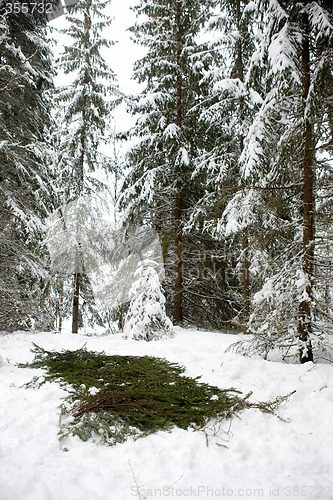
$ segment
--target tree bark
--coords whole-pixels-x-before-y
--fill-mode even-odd
[[[78,333],[79,319],[79,305],[80,283],[80,273],[75,273],[74,278],[74,288],[73,309],[72,331],[73,335]]]
[[[327,98],[328,105],[327,103],[328,120],[329,130],[330,128],[331,141],[333,144],[333,103],[332,105],[333,99],[333,77],[331,74],[330,76],[330,80],[329,84],[327,88],[327,94],[328,100]]]
[[[82,256],[79,248],[78,256],[76,256],[78,260],[74,263],[76,268],[74,275],[74,290],[73,303],[72,326],[72,333],[77,334],[79,326],[79,306],[80,284],[80,279],[81,277],[79,269],[81,268],[82,264]],[[87,145],[86,142],[86,130],[84,125],[82,132],[80,140],[81,140],[81,151],[80,160],[78,166],[77,193],[78,198],[82,195],[84,188],[84,165]],[[83,104],[82,117],[83,124],[85,125],[86,121],[86,99]],[[80,234],[78,234],[78,243],[80,248]],[[80,233],[80,227],[78,227],[78,233]]]
[[[303,273],[306,280],[305,293],[299,305],[298,336],[300,342],[299,357],[301,364],[309,361],[313,361],[313,356],[311,340],[312,325],[311,304],[313,293],[314,246],[315,227],[314,226],[314,180],[313,167],[314,160],[313,137],[313,128],[306,114],[305,119],[303,137],[304,150],[302,166],[303,182],[303,257]],[[307,14],[302,19],[303,34],[302,57],[303,85],[303,93],[304,111],[306,106],[306,102],[309,92],[311,81],[310,66],[309,25]]]
[[[250,266],[249,257],[249,238],[248,229],[244,228],[242,236],[242,255],[243,253],[242,272],[243,302],[242,327],[244,334],[248,333],[247,323],[248,323],[250,311],[250,281],[249,270]],[[243,59],[242,40],[240,35],[241,23],[241,19],[242,15],[241,10],[240,0],[236,0],[236,9],[237,29],[239,35],[236,44],[237,52],[236,50],[237,56],[236,63],[237,75],[240,81],[244,84],[244,66]],[[241,96],[239,105],[240,107],[240,121],[243,122],[244,118],[244,100]],[[244,137],[240,136],[240,151],[242,151],[244,147]]]
[[[175,238],[174,242],[175,260],[175,277],[174,290],[173,313],[173,321],[180,324],[183,320],[183,266],[182,243],[182,200],[181,177],[181,171],[180,167],[177,167],[175,172],[176,178],[176,188],[174,214],[175,222]],[[181,34],[181,14],[179,1],[177,2],[176,9],[176,17],[175,17],[177,33],[177,52],[176,56],[177,60],[177,66],[178,72],[176,84],[176,109],[177,115],[176,120],[178,126],[181,130],[183,118],[182,85],[181,66],[182,37]]]
[[[62,283],[61,291],[61,295],[59,301],[59,318],[58,329],[58,333],[61,333],[62,329],[63,317],[63,305],[64,301],[63,292],[63,285]]]
[[[181,196],[177,192],[175,203],[175,221],[176,225],[175,232],[175,273],[174,296],[174,300],[173,319],[175,323],[179,323],[183,321],[183,280],[182,265],[183,267],[182,258],[182,242],[181,225],[181,221],[182,203]]]
[[[244,67],[243,63],[242,44],[242,40],[240,35],[241,21],[241,9],[240,0],[236,0],[236,10],[237,22],[238,38],[236,42],[237,48],[237,59],[236,64],[238,76],[241,82],[244,82]]]
[[[248,235],[248,230],[244,228],[242,238],[243,261],[242,272],[243,296],[243,318],[242,322],[243,326],[243,332],[244,334],[248,333],[247,323],[249,318],[250,310],[250,286],[249,271],[250,263],[248,257],[248,250],[249,246]]]

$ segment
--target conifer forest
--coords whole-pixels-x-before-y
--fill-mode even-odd
[[[137,57],[131,70],[136,91],[129,93],[120,82],[111,57],[117,49],[109,0],[78,0],[62,6],[58,0],[34,3],[29,0],[0,0],[0,329],[6,332],[25,331],[61,332],[68,323],[73,334],[98,330],[110,335],[120,332],[124,337],[147,341],[172,335],[174,326],[243,335],[234,348],[238,353],[267,355],[277,349],[285,360],[293,355],[301,364],[319,359],[332,360],[333,302],[333,11],[332,0],[133,0],[131,7],[135,20],[127,31]]]
[[[333,500],[333,0],[0,0],[0,500],[156,500],[180,498]]]

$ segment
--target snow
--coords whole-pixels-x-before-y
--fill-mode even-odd
[[[329,36],[333,29],[333,25],[330,21],[328,11],[324,9],[316,2],[311,2],[308,8],[310,22],[312,28],[316,34],[316,40],[318,41],[321,37],[325,36]]]
[[[227,78],[223,78],[225,79],[219,81],[214,84],[213,91],[216,92],[228,92],[233,94],[235,98],[239,98],[245,95],[245,87],[241,80],[237,78],[235,79]]]
[[[267,279],[264,285],[261,290],[255,293],[254,298],[254,304],[259,304],[265,300],[269,301],[273,295],[274,291],[274,279],[272,278],[268,278],[270,279]]]
[[[189,153],[186,148],[182,147],[179,151],[179,158],[180,164],[187,165],[191,164],[190,163]]]
[[[268,132],[267,129],[267,124],[270,118],[270,115],[276,104],[275,88],[272,91],[268,93],[252,123],[249,128],[248,133],[245,139],[245,147],[241,155],[240,159],[242,174],[245,179],[249,178],[256,170],[257,166],[261,164],[261,159],[264,153],[262,145]]]
[[[243,192],[238,192],[234,197],[227,205],[218,224],[218,231],[222,232],[225,226],[225,234],[229,236],[237,233],[249,226],[253,221],[253,206],[255,206],[255,202],[256,194],[251,190],[244,196]]]
[[[173,498],[262,498],[266,499],[294,497],[323,500],[333,499],[333,438],[331,430],[333,411],[333,365],[308,363],[303,365],[283,364],[224,352],[230,344],[239,340],[239,336],[177,328],[174,338],[147,343],[123,339],[121,335],[88,337],[81,335],[21,332],[0,335],[0,353],[4,361],[0,371],[0,387],[2,403],[0,407],[0,500],[118,500]],[[76,349],[86,344],[88,349],[103,350],[111,354],[153,355],[184,364],[189,376],[202,376],[201,381],[227,388],[235,387],[245,394],[253,390],[252,400],[265,401],[297,390],[277,411],[277,415],[265,414],[256,409],[246,410],[239,417],[218,425],[211,421],[205,432],[175,429],[171,432],[162,432],[112,447],[100,446],[71,437],[58,441],[58,408],[65,391],[55,383],[45,383],[39,390],[22,388],[34,376],[43,376],[43,370],[21,369],[16,364],[33,360],[32,342],[46,349]]]
[[[268,52],[271,65],[271,72],[274,74],[279,73],[287,69],[290,69],[293,79],[296,83],[300,83],[299,69],[297,68],[296,63],[298,59],[298,55],[293,43],[293,37],[295,34],[290,32],[291,30],[289,25],[286,23],[279,33],[275,34],[269,47]]]
[[[170,139],[179,137],[178,136],[180,131],[180,127],[173,123],[170,123],[166,128],[163,134],[166,138],[170,138]]]
[[[143,259],[139,264],[134,274],[135,279],[129,292],[130,302],[125,321],[124,332],[125,336],[138,340],[139,338],[149,340],[167,335],[172,335],[172,324],[165,311],[165,301],[158,272],[160,266],[154,261],[150,259]]]
[[[256,2],[251,0],[250,0],[247,5],[245,5],[243,12],[242,17],[244,17],[246,13],[250,13],[254,12],[257,8]]]

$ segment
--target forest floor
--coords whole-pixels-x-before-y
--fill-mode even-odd
[[[3,361],[0,372],[0,500],[115,500],[181,498],[289,498],[327,500],[333,500],[333,365],[320,363],[300,365],[268,361],[225,352],[228,346],[238,340],[241,336],[177,328],[174,338],[152,342],[124,340],[121,335],[99,336],[19,332],[8,335],[0,335],[0,351]],[[43,369],[21,368],[16,364],[30,362],[33,358],[33,342],[46,350],[77,349],[86,344],[87,349],[113,354],[158,356],[184,365],[188,376],[194,377],[201,376],[201,381],[227,389],[233,387],[245,393],[253,391],[250,401],[268,401],[296,390],[276,411],[275,415],[262,413],[259,409],[247,409],[231,419],[219,423],[211,421],[204,431],[174,429],[170,432],[161,432],[110,447],[95,444],[92,439],[86,442],[71,436],[59,442],[59,405],[67,392],[56,383],[47,382],[38,389],[22,387],[36,376],[43,375]]]

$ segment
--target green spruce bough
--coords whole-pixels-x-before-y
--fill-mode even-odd
[[[24,366],[46,369],[46,374],[41,381],[36,376],[30,385],[39,386],[48,381],[56,381],[70,393],[61,405],[60,428],[60,439],[72,434],[79,436],[84,442],[90,438],[96,442],[112,445],[124,441],[129,437],[140,437],[162,430],[169,430],[176,426],[183,429],[204,427],[210,418],[226,418],[245,408],[256,407],[271,413],[287,396],[278,399],[270,403],[252,403],[248,401],[249,394],[242,398],[240,392],[232,388],[225,390],[198,381],[198,377],[194,379],[184,375],[184,368],[167,360],[148,356],[133,356],[111,355],[86,350],[84,347],[76,351],[49,352],[35,345],[35,358],[33,363]]]

